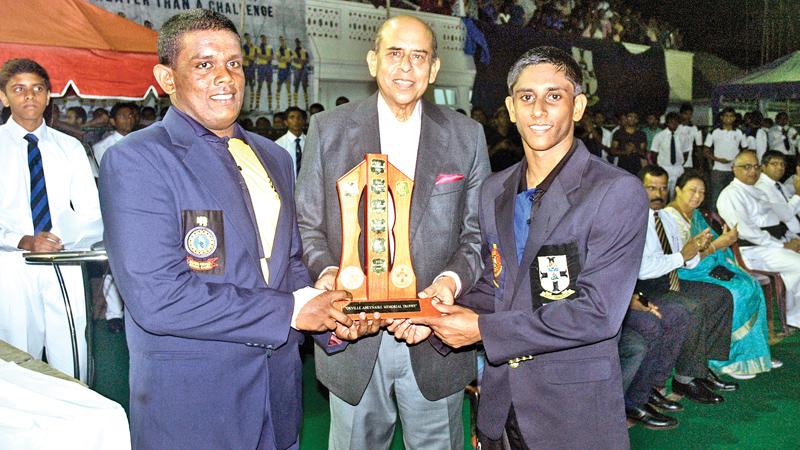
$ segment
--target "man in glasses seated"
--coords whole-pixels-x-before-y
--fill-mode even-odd
[[[734,180],[722,191],[717,202],[717,208],[720,215],[730,227],[738,225],[739,241],[742,257],[749,268],[780,273],[786,287],[787,322],[790,326],[800,327],[800,253],[800,239],[788,229],[766,194],[755,186],[759,178],[760,168],[755,152],[746,150],[739,153],[734,160],[733,165]]]

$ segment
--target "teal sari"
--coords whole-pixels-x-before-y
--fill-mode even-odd
[[[766,308],[763,292],[758,282],[738,266],[730,248],[715,252],[702,259],[697,267],[690,269],[683,268],[678,271],[679,279],[709,283],[719,285],[729,290],[733,298],[733,320],[730,353],[727,361],[709,360],[709,367],[719,373],[757,374],[771,370],[771,359],[768,341],[768,328]],[[683,234],[688,231],[688,236],[693,236],[710,227],[698,210],[694,211],[690,228],[682,216],[674,208],[669,208]],[[712,277],[709,273],[719,264],[735,274],[731,280],[723,281]],[[714,239],[720,236],[711,228]]]

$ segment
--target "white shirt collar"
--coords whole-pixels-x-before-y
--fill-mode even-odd
[[[402,125],[416,123],[421,123],[421,101],[418,100],[409,118],[404,122],[399,121],[394,114],[380,92],[379,91],[378,96],[377,104],[379,120],[391,121],[398,125]]]
[[[37,138],[40,141],[47,138],[47,129],[46,122],[43,120],[41,125],[37,129],[32,132],[30,132],[17,123],[11,115],[6,123],[10,131],[14,137],[23,140],[26,135],[30,133],[34,134]]]

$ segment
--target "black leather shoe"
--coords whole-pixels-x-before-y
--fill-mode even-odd
[[[669,412],[678,412],[683,411],[683,407],[681,403],[674,401],[670,400],[664,396],[656,389],[652,389],[648,399],[648,404],[653,406],[659,410]]]
[[[715,404],[723,402],[724,398],[721,396],[716,394],[698,379],[693,379],[690,383],[684,384],[673,379],[672,384],[672,389],[674,393],[678,394],[698,403],[709,404]]]
[[[738,383],[725,381],[719,378],[713,371],[709,371],[706,378],[701,380],[708,388],[712,390],[732,392],[738,390]]]
[[[634,407],[626,408],[626,416],[632,422],[640,424],[646,428],[654,430],[664,430],[676,428],[678,424],[677,419],[664,415],[648,404],[641,408]]]
[[[118,334],[123,332],[125,328],[124,324],[124,320],[120,318],[116,318],[107,320],[107,327],[109,332],[113,334]]]

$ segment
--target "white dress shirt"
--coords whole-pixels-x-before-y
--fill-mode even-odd
[[[692,155],[694,146],[703,146],[702,133],[695,125],[686,125],[680,124],[676,130],[680,141],[683,146],[683,152],[688,154],[687,158],[683,165],[686,167],[693,167]]]
[[[293,166],[293,172],[296,178],[297,172],[296,149],[296,140],[299,136],[300,141],[301,153],[304,149],[306,135],[302,134],[298,136],[294,135],[291,131],[287,131],[287,133],[282,136],[277,140],[275,142],[282,147],[287,150],[291,158]]]
[[[768,148],[768,134],[767,129],[763,128],[759,128],[756,132],[756,136],[748,136],[747,139],[749,149],[755,151],[757,156],[757,160],[761,161],[763,155]]]
[[[717,128],[705,138],[705,146],[713,149],[713,154],[718,157],[730,160],[731,162],[725,163],[714,161],[713,170],[728,172],[732,172],[732,162],[741,149],[747,146],[746,136],[738,129],[726,130]]]
[[[667,274],[676,269],[683,267],[693,268],[699,263],[700,259],[698,254],[684,263],[683,256],[680,252],[684,244],[681,238],[679,228],[671,215],[659,209],[658,214],[673,253],[665,254],[661,245],[656,229],[654,215],[655,210],[649,209],[646,239],[638,278],[643,280],[658,278]]]
[[[783,186],[785,191],[788,196],[794,195],[798,192],[795,190],[794,183],[795,180],[797,176],[796,174],[788,178],[785,182]]]
[[[674,134],[668,127],[655,134],[650,151],[657,153],[657,164],[662,167],[669,166],[683,166],[686,161],[684,157],[686,151],[686,147],[677,128]],[[676,160],[675,165],[671,161],[671,141],[675,138]]]
[[[401,121],[397,119],[380,93],[379,92],[377,103],[381,153],[387,155],[390,163],[404,174],[413,180],[415,173],[421,130],[422,111],[421,102],[417,101],[413,111],[406,121]],[[461,292],[461,279],[455,272],[445,270],[439,277],[446,275],[452,278],[456,285],[455,296]],[[389,223],[394,223],[394,207],[390,200]],[[392,236],[390,233],[390,245],[393,254],[394,245]]]
[[[755,186],[767,195],[771,209],[775,212],[786,225],[790,231],[796,234],[800,233],[800,221],[798,221],[797,216],[800,212],[800,196],[787,194],[784,189],[782,184],[774,180],[762,172]]]
[[[381,153],[387,155],[389,162],[410,179],[414,180],[421,130],[422,113],[420,100],[415,106],[413,111],[406,121],[400,121],[395,116],[380,92],[377,97],[378,122],[381,149]],[[444,271],[437,278],[448,276],[454,280],[456,287],[454,295],[459,296],[462,286],[459,274],[451,271]],[[394,207],[390,197],[389,212],[389,223],[394,223]],[[394,236],[390,233],[389,237],[391,254],[394,255]],[[337,269],[337,266],[328,266],[320,273],[320,277],[326,274],[329,269]]]
[[[782,127],[776,124],[771,128],[769,130],[769,148],[780,152],[784,154],[794,154],[795,152],[796,141],[798,137],[798,133],[796,129],[790,126]],[[786,148],[784,140],[784,129],[789,143],[789,148]]]
[[[781,221],[779,216],[769,207],[769,199],[765,193],[754,186],[747,185],[735,178],[729,185],[722,190],[717,201],[717,208],[720,215],[730,228],[738,224],[739,238],[746,240],[758,246],[782,248],[784,240],[777,240],[761,228],[778,225]]]
[[[93,146],[92,149],[97,166],[97,169],[94,164],[91,164],[94,175],[96,178],[99,173],[99,166],[106,151],[112,146],[121,140],[125,137],[118,132],[114,131]]]
[[[66,240],[67,236],[61,236],[60,231],[65,223],[98,223],[101,219],[98,193],[82,143],[74,138],[48,127],[44,123],[32,133],[37,137],[42,158],[52,223],[52,233]],[[30,203],[30,171],[28,165],[28,143],[24,138],[29,132],[16,123],[12,117],[0,129],[0,191],[0,251],[19,251],[18,246],[22,236],[34,234]]]

